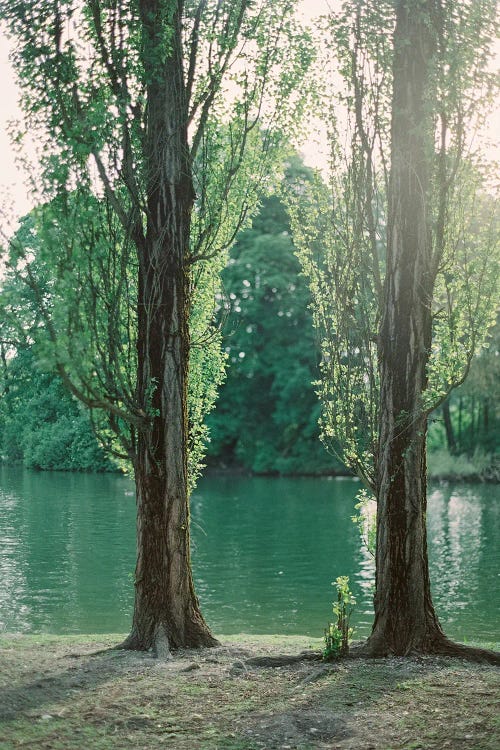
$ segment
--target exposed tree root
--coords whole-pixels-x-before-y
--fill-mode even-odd
[[[284,655],[272,656],[254,657],[246,660],[245,663],[250,666],[269,667],[280,667],[302,662],[307,661],[319,661],[323,658],[321,652],[311,651],[303,651],[297,655]]]
[[[453,642],[444,637],[430,642],[418,648],[414,646],[403,653],[396,653],[394,649],[389,648],[388,644],[381,641],[375,642],[369,639],[365,642],[357,643],[351,647],[348,655],[342,658],[353,659],[362,658],[366,659],[375,658],[429,656],[443,656],[454,657],[477,663],[500,665],[500,653],[490,650],[473,647]],[[254,657],[245,660],[245,664],[253,667],[276,668],[311,661],[322,661],[322,655],[321,651],[303,651],[296,655],[286,655]]]
[[[137,633],[133,630],[125,639],[124,641],[119,644],[115,647],[118,650],[147,651],[148,651],[150,647],[146,647],[138,637]]]
[[[486,663],[500,666],[500,653],[491,650],[468,646],[464,644],[456,643],[443,636],[429,640],[418,645],[411,645],[404,653],[399,653],[390,647],[389,643],[380,638],[376,640],[369,638],[366,642],[350,647],[349,658],[380,658],[394,656],[444,656],[455,657],[478,663]]]
[[[209,648],[219,646],[220,642],[212,636],[208,630],[198,631],[195,636],[185,638],[185,642],[179,645],[172,645],[168,637],[164,628],[159,628],[156,633],[153,639],[145,641],[134,629],[124,641],[114,648],[122,650],[145,651],[152,651],[157,658],[163,659],[167,659],[171,658],[173,653],[180,649],[192,649]]]

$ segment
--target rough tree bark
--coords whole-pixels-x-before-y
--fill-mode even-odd
[[[147,128],[145,150],[147,197],[147,224],[144,240],[138,247],[139,274],[137,398],[150,418],[147,429],[138,432],[135,466],[137,501],[137,539],[138,553],[135,580],[136,593],[132,631],[123,645],[128,648],[143,650],[152,648],[161,654],[180,647],[198,647],[216,644],[200,612],[191,574],[187,461],[188,420],[187,409],[190,291],[188,260],[191,213],[194,195],[187,131],[188,111],[182,60],[181,19],[178,2],[172,21],[166,17],[165,2],[143,0],[140,5],[144,36],[144,67],[147,78]],[[157,65],[166,49],[169,53],[162,65]]]
[[[432,329],[431,305],[435,278],[429,217],[429,167],[433,146],[433,117],[428,98],[434,45],[433,32],[433,0],[398,0],[394,41],[391,173],[389,198],[387,262],[382,319],[379,332],[379,363],[381,390],[379,443],[376,461],[377,527],[375,618],[372,633],[363,650],[368,655],[405,655],[411,653],[460,653],[463,648],[449,642],[444,635],[434,610],[430,588],[426,528],[426,415],[422,407],[422,396],[427,384],[426,368],[431,345]]]

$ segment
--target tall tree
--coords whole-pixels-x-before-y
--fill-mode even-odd
[[[273,168],[262,156],[274,152],[290,110],[287,104],[308,55],[290,17],[294,2],[139,0],[132,2],[89,0],[78,5],[70,0],[35,0],[23,3],[0,2],[0,13],[17,41],[13,59],[18,68],[27,120],[45,149],[42,161],[43,199],[48,202],[37,211],[24,248],[18,235],[11,269],[24,278],[37,304],[48,338],[48,355],[72,392],[90,407],[104,410],[134,465],[137,498],[137,559],[133,626],[124,646],[135,649],[155,648],[160,654],[171,648],[213,645],[215,641],[201,615],[190,568],[188,480],[189,437],[188,382],[193,295],[204,294],[200,277],[211,277],[206,265],[230,244],[256,198],[256,184]],[[35,277],[36,250],[45,255],[45,286]],[[57,258],[55,278],[50,276],[51,259]],[[281,66],[287,49],[287,71]],[[300,109],[300,97],[294,97],[294,106]],[[117,326],[114,316],[125,313]]]
[[[344,98],[350,135],[347,161],[342,167],[338,142],[333,143],[332,158],[338,169],[331,179],[334,206],[326,189],[317,183],[312,205],[317,227],[305,228],[307,219],[296,205],[295,233],[315,298],[315,317],[323,339],[323,431],[326,439],[338,438],[345,458],[370,488],[377,500],[375,611],[373,631],[361,653],[371,655],[422,653],[469,653],[446,639],[436,616],[431,598],[426,535],[426,443],[427,417],[466,376],[473,355],[493,320],[497,289],[498,233],[491,218],[477,221],[490,199],[481,196],[481,176],[466,157],[466,139],[484,100],[481,84],[488,86],[487,60],[495,14],[495,3],[459,3],[399,0],[393,3],[347,3],[332,24],[347,90]],[[474,656],[497,660],[495,654],[474,652]]]
[[[210,441],[207,452],[209,460],[242,467],[257,473],[316,474],[342,470],[342,466],[325,451],[319,440],[318,418],[320,409],[313,384],[318,378],[318,349],[310,309],[311,300],[307,280],[303,277],[290,235],[290,221],[284,201],[276,194],[264,198],[250,228],[241,233],[230,253],[230,260],[222,274],[221,319],[224,324],[224,347],[230,361],[226,380],[220,390],[217,407],[207,420],[210,430]],[[283,185],[312,178],[312,172],[293,154],[287,161]]]
[[[29,469],[76,471],[113,471],[117,470],[99,445],[93,432],[88,410],[68,393],[60,379],[56,375],[43,372],[36,367],[35,352],[30,348],[19,350],[15,356],[8,359],[0,377],[0,453],[2,460],[12,464],[21,463]]]
[[[375,619],[369,647],[374,652],[403,654],[413,651],[433,651],[442,647],[444,637],[435,614],[431,598],[426,540],[426,414],[421,403],[427,384],[427,365],[432,342],[432,300],[437,269],[428,217],[430,190],[429,155],[433,146],[433,112],[429,111],[432,63],[435,54],[434,3],[424,1],[411,8],[407,1],[397,2],[394,47],[390,175],[387,225],[387,256],[378,344],[380,387],[380,422],[376,461],[377,529]]]

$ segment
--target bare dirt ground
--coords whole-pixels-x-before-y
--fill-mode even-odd
[[[306,659],[277,667],[259,666],[251,661],[256,657],[295,654],[306,648],[319,648],[321,642],[305,638],[233,636],[221,637],[221,647],[177,654],[172,660],[160,661],[150,654],[105,650],[119,642],[119,637],[1,636],[0,641],[0,749],[64,750],[156,749],[195,750],[308,750],[319,747],[340,750],[453,749],[497,750],[500,746],[500,722],[498,714],[500,675],[498,668],[439,657],[347,661],[331,664]]]

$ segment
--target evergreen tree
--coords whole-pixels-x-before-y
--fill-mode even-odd
[[[301,271],[290,234],[290,221],[283,201],[275,195],[264,199],[250,229],[244,231],[231,251],[229,263],[222,275],[224,294],[222,301],[223,343],[229,360],[227,378],[221,389],[216,408],[208,418],[211,440],[208,450],[208,460],[226,465],[243,467],[256,473],[310,474],[343,470],[342,465],[324,449],[319,441],[318,422],[320,407],[313,384],[318,378],[318,348],[309,308],[311,300],[307,282]],[[288,184],[311,178],[311,170],[294,156],[287,166],[285,180]]]

